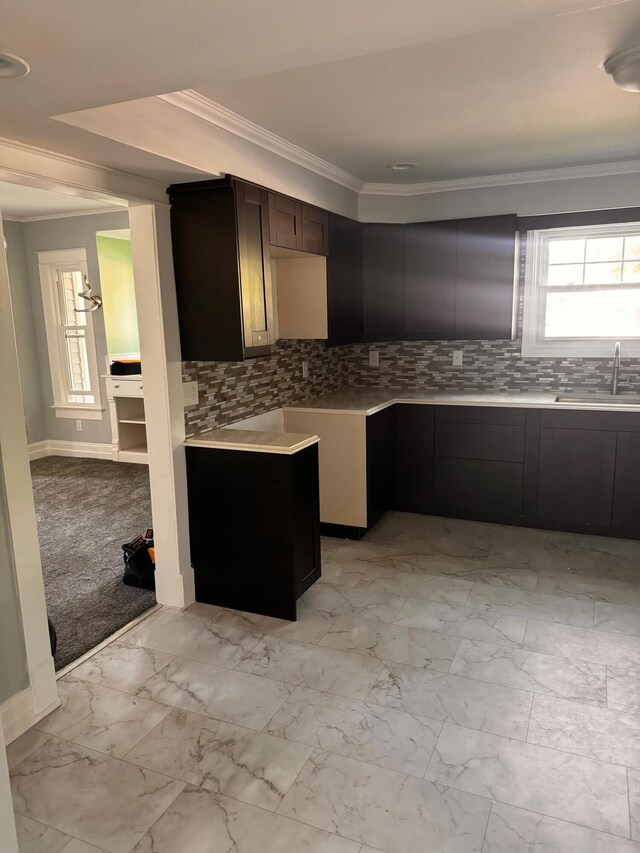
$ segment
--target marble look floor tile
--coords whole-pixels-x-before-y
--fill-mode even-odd
[[[235,670],[251,673],[295,685],[301,685],[318,690],[334,693],[355,699],[364,699],[377,677],[382,667],[380,662],[368,656],[326,647],[318,647],[296,643],[276,637],[266,637],[240,661]]]
[[[394,624],[449,634],[461,638],[466,638],[513,646],[522,643],[527,620],[521,617],[487,612],[469,607],[417,599],[408,599],[394,620]]]
[[[68,849],[67,845],[71,841],[71,836],[19,814],[15,814],[15,822],[19,849],[20,853],[59,853],[64,849]]]
[[[625,636],[591,629],[560,625],[533,620],[529,620],[523,644],[525,648],[573,659],[593,662],[625,669],[640,669],[640,637]]]
[[[631,838],[640,841],[640,771],[630,769],[627,771],[629,798],[631,833]]]
[[[540,593],[578,595],[596,602],[605,602],[640,607],[640,588],[635,580],[617,579],[609,575],[603,566],[598,573],[592,573],[585,576],[579,574],[574,570],[561,569],[541,570],[536,589]]]
[[[525,740],[527,731],[532,699],[532,694],[526,691],[485,683],[462,677],[395,665],[384,669],[367,697],[367,701],[444,721],[509,737]]]
[[[624,711],[635,714],[640,714],[640,674],[633,672],[612,667],[607,667],[607,707],[615,710]]]
[[[519,741],[445,724],[426,773],[427,779],[468,792],[617,835],[628,836],[629,830],[626,772],[625,768]]]
[[[271,720],[265,730],[275,735],[327,751],[354,758],[404,773],[422,777],[425,771],[441,727],[440,722],[400,711],[348,699],[302,687],[298,687]]]
[[[319,641],[337,618],[336,614],[310,608],[300,608],[297,621],[293,622],[272,617],[218,607],[215,614],[212,618],[217,624],[226,625],[266,635],[282,637],[286,639],[304,643],[315,643]]]
[[[184,784],[162,775],[63,740],[52,738],[13,771],[11,780],[15,811],[112,853],[128,853],[184,788]]]
[[[26,732],[7,746],[6,752],[9,771],[19,764],[49,739],[49,736],[43,732],[39,731],[35,728],[31,728]]]
[[[307,823],[390,853],[403,853],[420,850],[447,853],[480,853],[490,806],[488,800],[464,794],[411,777],[340,756],[317,751],[312,757],[296,780],[279,808],[279,812]]]
[[[362,579],[358,584],[360,588],[381,591],[393,595],[428,599],[452,604],[465,605],[473,582],[415,572],[408,572],[404,571],[387,578]]]
[[[483,560],[483,565],[468,567],[440,567],[440,573],[463,580],[489,584],[494,586],[531,591],[535,590],[539,574],[527,564],[518,565],[507,560],[489,557]]]
[[[133,691],[174,659],[172,655],[146,648],[126,645],[116,642],[106,647],[72,670],[70,674],[74,677],[124,691]]]
[[[201,714],[260,731],[293,690],[292,686],[281,682],[241,672],[232,671],[200,662],[177,658],[138,689],[139,695],[184,710]]]
[[[360,853],[358,844],[293,820],[206,790],[188,786],[136,847],[134,853],[226,853],[280,853],[287,851],[294,853]]]
[[[346,616],[342,616],[321,641],[321,645],[374,657],[382,661],[393,661],[419,667],[427,667],[444,672],[448,671],[459,644],[460,640],[451,636]]]
[[[405,601],[404,597],[391,595],[387,593],[376,590],[345,586],[327,583],[313,585],[298,602],[316,609],[335,613],[362,617],[384,622],[393,622]]]
[[[127,761],[204,788],[271,810],[275,809],[313,751],[310,747],[184,711],[175,710],[127,754]]]
[[[640,846],[633,841],[583,827],[578,825],[500,803],[494,801],[488,825],[483,853],[640,853]]]
[[[547,696],[534,696],[529,731],[527,738],[529,742],[613,763],[640,769],[640,716],[559,699]]]
[[[595,618],[594,627],[599,630],[607,632],[627,634],[634,636],[640,636],[640,608],[602,602],[596,602],[594,606],[595,608]]]
[[[121,757],[168,714],[169,709],[164,705],[96,684],[66,676],[58,681],[58,691],[63,705],[37,724],[39,730],[117,757]]]
[[[593,627],[593,605],[591,601],[569,596],[554,595],[506,588],[498,588],[489,584],[479,583],[473,587],[467,602],[467,606],[511,615],[591,628]]]
[[[227,667],[233,667],[245,652],[257,645],[261,636],[211,621],[206,621],[178,614],[163,614],[148,626],[139,631],[131,638],[130,643],[170,654]]]
[[[606,671],[604,666],[523,649],[513,649],[502,646],[463,640],[451,666],[451,673],[483,681],[598,705],[606,705]]]
[[[77,839],[72,839],[68,846],[64,847],[63,853],[104,853],[103,849],[86,843]]]

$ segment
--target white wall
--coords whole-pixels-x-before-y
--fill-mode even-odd
[[[527,183],[506,186],[459,190],[410,196],[392,196],[363,194],[359,195],[358,218],[366,222],[415,222],[514,213],[522,217],[554,213],[634,207],[640,205],[640,174],[628,174]]]

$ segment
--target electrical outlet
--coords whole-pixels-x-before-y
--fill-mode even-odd
[[[453,357],[452,362],[453,366],[462,366],[463,362],[463,350],[454,350],[453,353]]]
[[[83,420],[77,419],[75,423],[76,423],[76,431],[77,431],[81,432],[83,428],[82,421]]]
[[[199,392],[198,383],[195,381],[183,382],[184,407],[194,406],[198,404]]]
[[[379,351],[370,348],[369,353],[369,366],[374,367],[379,367],[379,357],[380,355]]]
[[[306,360],[302,362],[302,378],[304,379],[308,379],[309,375],[309,364]]]

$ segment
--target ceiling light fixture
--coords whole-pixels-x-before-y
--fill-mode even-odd
[[[394,171],[407,171],[416,168],[418,164],[414,163],[407,162],[405,163],[397,163],[391,164],[387,167]]]
[[[640,92],[640,46],[635,46],[618,52],[612,55],[605,61],[603,66],[606,73],[610,74],[617,85],[624,90],[630,92]]]
[[[7,53],[0,53],[0,78],[18,78],[26,76],[30,71],[30,67],[28,63],[20,57]]]

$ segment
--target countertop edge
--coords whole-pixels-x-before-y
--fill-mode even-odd
[[[540,409],[556,411],[568,410],[573,411],[588,411],[640,413],[640,407],[626,404],[602,404],[559,402],[552,400],[532,400],[528,401],[518,400],[513,401],[489,399],[483,400],[476,397],[470,400],[452,399],[434,399],[427,396],[423,399],[407,398],[399,396],[366,408],[328,408],[324,406],[315,407],[311,405],[293,406],[283,406],[283,410],[292,413],[314,413],[367,416],[375,414],[395,404],[500,408],[519,408]]]
[[[293,455],[302,450],[320,442],[319,436],[311,436],[289,447],[280,447],[269,445],[255,443],[255,444],[236,442],[224,442],[195,437],[186,439],[184,443],[184,447],[195,447],[207,449],[215,449],[254,452],[267,453],[279,455]]]

